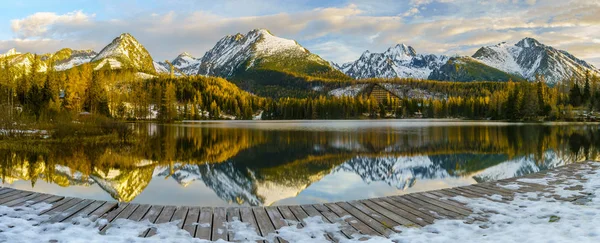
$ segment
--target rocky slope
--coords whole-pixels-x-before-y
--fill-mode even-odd
[[[397,77],[408,78],[427,79],[433,70],[437,69],[449,59],[447,56],[440,55],[440,56],[430,54],[428,55],[417,54],[414,48],[403,44],[399,44],[389,48],[384,53],[373,53],[366,51],[362,54],[358,60],[340,65],[335,65],[339,70],[356,79],[373,78],[393,78]]]
[[[153,60],[151,56],[144,46],[139,43],[133,36],[128,33],[123,33],[100,51],[91,61],[94,65],[95,70],[106,68],[113,69],[134,69],[140,72],[152,74],[156,73],[156,69]]]
[[[512,74],[517,75],[529,80],[535,80],[536,75],[542,75],[547,83],[551,84],[555,84],[572,76],[579,77],[583,77],[587,71],[596,74],[600,73],[594,66],[576,57],[565,51],[556,49],[550,46],[545,45],[532,38],[525,38],[515,44],[511,45],[504,42],[493,46],[488,46],[480,48],[472,57],[479,60],[487,65]]]

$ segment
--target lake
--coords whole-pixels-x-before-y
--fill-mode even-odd
[[[524,124],[489,122],[473,122],[450,120],[363,120],[357,121],[233,121],[189,122],[165,125],[150,123],[132,124],[137,137],[135,144],[120,146],[62,145],[26,146],[16,149],[0,149],[0,178],[3,185],[25,190],[92,199],[166,205],[215,206],[284,205],[330,202],[395,195],[466,185],[518,176],[588,159],[600,159],[600,132],[598,124]]]

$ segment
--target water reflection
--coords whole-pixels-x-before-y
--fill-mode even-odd
[[[173,125],[135,124],[138,137],[134,145],[112,147],[84,144],[31,144],[17,148],[0,148],[0,173],[3,183],[23,189],[96,199],[112,198],[119,201],[179,205],[263,205],[337,201],[395,194],[494,180],[527,174],[573,162],[599,158],[600,136],[597,125],[513,125],[493,123],[447,123],[417,124],[405,122],[342,121],[344,122],[212,123]]]

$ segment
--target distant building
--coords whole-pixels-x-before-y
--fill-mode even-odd
[[[378,101],[376,102],[381,102],[387,99],[388,97],[393,98],[399,99],[400,97],[386,89],[382,86],[378,84],[373,84],[373,86],[366,89],[367,93],[367,97],[373,97]]]

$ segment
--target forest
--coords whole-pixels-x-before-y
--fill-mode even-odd
[[[272,96],[265,94],[263,89],[260,96],[244,91],[233,83],[221,78],[200,76],[184,77],[173,77],[169,75],[151,76],[131,70],[94,70],[89,63],[64,71],[53,71],[54,67],[47,67],[47,72],[36,72],[39,68],[39,58],[35,58],[28,72],[18,72],[12,68],[0,68],[0,111],[7,115],[0,118],[4,124],[19,121],[47,122],[66,117],[73,119],[88,115],[97,115],[123,120],[158,120],[166,122],[207,119],[250,119],[261,114],[263,119],[334,119],[419,118],[449,118],[533,121],[573,120],[582,115],[600,110],[600,95],[599,78],[587,74],[583,80],[570,79],[553,86],[548,86],[541,75],[532,81],[484,82],[451,82],[408,79],[382,79],[348,80],[308,83],[311,95],[283,97],[278,93]],[[336,97],[327,94],[329,90],[354,84],[375,84],[386,83],[439,94],[443,96],[416,97],[388,95],[386,99],[377,99],[366,92],[353,97],[348,96]],[[0,67],[9,67],[8,63],[2,63]],[[246,86],[238,80],[237,85]],[[273,82],[266,80],[263,84]]]

